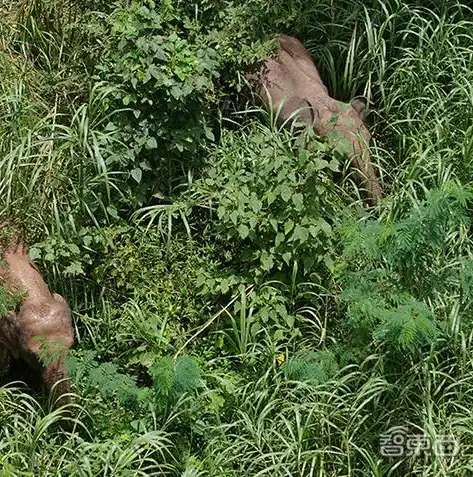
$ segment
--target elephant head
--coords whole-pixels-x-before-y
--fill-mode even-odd
[[[19,242],[13,246],[9,246],[3,250],[2,259],[0,263],[0,285],[4,287],[9,296],[19,296],[21,301],[16,310],[12,310],[4,316],[0,316],[0,357],[8,365],[7,349],[11,358],[19,359],[40,373],[45,386],[52,394],[54,405],[62,405],[69,401],[68,394],[70,390],[67,371],[64,365],[64,359],[73,343],[74,336],[70,309],[63,297],[55,293],[51,293],[37,268],[28,256],[28,249],[24,242]]]
[[[368,202],[373,205],[381,198],[382,192],[370,159],[368,147],[370,135],[363,122],[364,104],[356,99],[349,104],[338,101],[329,96],[327,88],[323,83],[309,53],[297,39],[286,35],[278,35],[280,47],[277,58],[268,58],[253,65],[246,71],[246,79],[252,84],[263,103],[270,106],[278,115],[279,122],[286,122],[290,120],[296,120],[313,127],[318,134],[325,137],[344,155],[351,159],[355,170],[358,183],[366,191]]]

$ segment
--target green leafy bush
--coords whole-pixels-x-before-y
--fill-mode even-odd
[[[248,131],[228,132],[215,152],[205,178],[195,183],[196,201],[203,206],[208,203],[215,212],[214,231],[224,242],[229,241],[235,244],[230,256],[242,266],[242,271],[262,276],[271,271],[291,267],[294,262],[300,262],[307,274],[321,264],[330,264],[330,243],[332,236],[332,225],[339,202],[331,174],[339,168],[339,162],[325,155],[326,149],[321,145],[319,149],[316,143],[297,145],[288,133],[272,131],[254,123]]]
[[[196,282],[202,296],[238,296],[228,318],[231,331],[226,332],[232,351],[243,356],[257,340],[260,333],[267,333],[277,340],[291,339],[299,333],[297,307],[305,301],[296,297],[297,284],[309,279],[320,285],[327,276],[333,263],[335,234],[333,228],[344,216],[343,198],[333,181],[333,175],[339,166],[338,160],[331,156],[327,145],[318,142],[310,131],[295,137],[288,131],[271,129],[253,121],[240,131],[228,131],[223,134],[220,144],[212,153],[205,175],[195,182],[180,206],[187,219],[190,229],[204,230],[205,238],[215,243],[214,256],[219,268],[205,266],[201,267]],[[154,220],[166,213],[166,209],[156,208],[154,218],[151,206],[145,213]]]
[[[146,229],[138,227],[122,226],[102,230],[106,239],[95,247],[95,260],[101,257],[101,262],[95,261],[94,280],[107,292],[107,301],[109,308],[103,310],[104,318],[98,322],[92,321],[91,333],[100,343],[100,336],[108,336],[109,340],[104,347],[108,353],[114,353],[121,349],[129,359],[136,363],[147,363],[150,357],[173,351],[183,343],[186,330],[204,322],[208,314],[206,303],[198,296],[196,284],[198,271],[206,261],[212,247],[198,247],[196,242],[184,239],[175,241],[168,246],[157,228]],[[130,349],[129,342],[134,342],[134,347]]]
[[[120,125],[120,140],[128,146],[116,159],[130,175],[132,180],[139,184],[147,177],[159,182],[162,193],[168,194],[174,185],[182,166],[185,171],[194,165],[204,140],[213,140],[212,126],[209,122],[209,110],[215,103],[214,81],[218,76],[218,55],[205,38],[199,37],[191,19],[181,15],[181,11],[169,2],[151,2],[131,2],[128,8],[118,8],[109,18],[109,33],[107,37],[107,48],[101,58],[98,76],[116,89],[113,102],[109,103],[109,110],[119,108],[123,111],[112,119]]]
[[[186,393],[195,390],[200,384],[200,371],[196,362],[191,358],[187,356],[181,356],[176,358],[164,357],[154,362],[149,371],[153,379],[153,383],[158,402],[167,403],[174,403]]]

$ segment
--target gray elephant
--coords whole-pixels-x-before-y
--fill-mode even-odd
[[[70,401],[67,395],[70,391],[68,376],[64,363],[64,359],[73,343],[74,335],[70,309],[62,296],[50,292],[41,274],[28,255],[28,249],[23,240],[4,247],[0,264],[0,286],[4,287],[8,296],[19,296],[20,303],[17,308],[0,317],[0,376],[7,373],[12,360],[20,360],[41,374],[41,378],[48,391],[52,392],[53,402],[60,406]]]
[[[318,134],[325,137],[345,155],[352,159],[357,181],[366,192],[368,201],[373,206],[383,194],[370,159],[368,144],[371,136],[363,123],[364,103],[356,99],[349,104],[338,101],[329,96],[327,88],[323,83],[310,55],[298,39],[285,35],[279,35],[279,52],[277,58],[268,58],[253,65],[246,70],[246,77],[264,103],[271,106],[275,112],[279,111],[279,121],[283,122],[292,119],[311,125]]]

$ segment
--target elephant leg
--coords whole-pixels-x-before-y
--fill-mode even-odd
[[[12,355],[14,359],[19,359],[21,347],[20,344],[21,329],[17,315],[15,312],[10,312],[4,316],[0,316],[0,347],[4,347],[9,350]]]

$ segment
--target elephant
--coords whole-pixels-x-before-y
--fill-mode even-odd
[[[365,104],[359,100],[352,100],[349,104],[338,101],[330,96],[310,55],[298,39],[281,33],[278,37],[280,48],[276,58],[267,58],[252,65],[246,69],[245,76],[263,103],[279,113],[278,122],[294,120],[314,128],[316,133],[324,137],[352,161],[357,182],[366,192],[368,205],[376,205],[383,194],[370,159],[368,147],[370,134],[363,122]]]
[[[40,272],[28,255],[28,247],[22,239],[3,248],[0,264],[0,286],[4,287],[7,297],[17,297],[20,302],[17,307],[0,317],[0,376],[7,373],[12,362],[20,362],[41,376],[41,380],[52,396],[55,407],[69,403],[70,384],[67,371],[64,364],[64,360],[74,341],[74,334],[70,309],[65,299],[60,295],[50,291]]]

